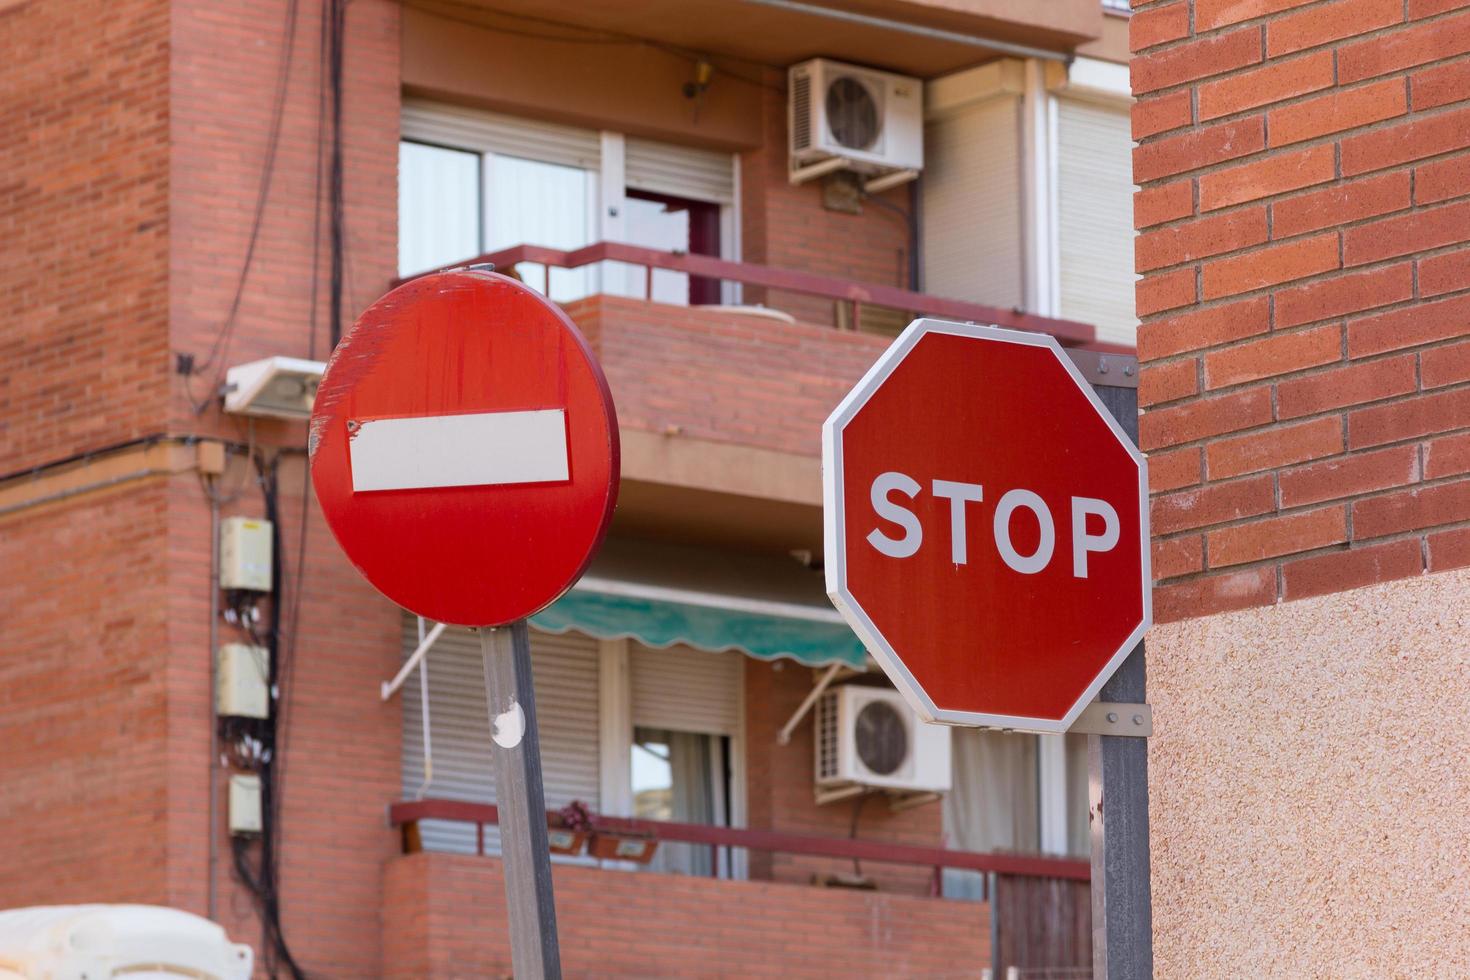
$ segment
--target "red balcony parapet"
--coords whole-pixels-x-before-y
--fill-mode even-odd
[[[753,829],[599,816],[594,817],[594,831],[634,833],[651,836],[660,841],[707,845],[712,848],[729,847],[811,856],[913,865],[937,869],[951,868],[1015,876],[1082,881],[1090,880],[1090,865],[1087,861],[1057,857],[973,852],[864,839],[828,837]],[[428,818],[476,824],[479,853],[483,853],[483,826],[498,824],[498,809],[495,805],[438,799],[397,802],[389,807],[390,822],[396,827]]]
[[[828,298],[852,304],[852,323],[857,323],[863,303],[912,312],[917,315],[991,325],[1053,335],[1063,346],[1086,346],[1096,342],[1096,329],[1088,323],[1047,317],[887,286],[688,253],[670,252],[613,242],[599,242],[569,251],[533,245],[518,245],[455,262],[446,269],[487,263],[503,270],[524,262],[571,270],[609,260],[651,269],[664,269],[694,276]],[[399,284],[428,272],[397,280]]]

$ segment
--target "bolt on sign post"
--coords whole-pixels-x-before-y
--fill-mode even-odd
[[[553,602],[578,579],[601,544],[615,504],[619,479],[619,444],[615,410],[604,375],[581,334],[559,308],[520,282],[479,268],[426,275],[398,287],[369,308],[340,342],[326,368],[309,426],[309,449],[314,487],[328,525],[351,562],[386,597],[427,619],[479,629],[493,742],[514,974],[519,977],[559,977],[560,969],[526,618]]]
[[[1099,694],[1142,702],[1143,636],[1152,618],[1146,463],[1136,448],[1136,392],[1130,358],[1077,352],[1090,379],[1050,335],[920,318],[908,326],[832,413],[822,429],[827,593],[920,717],[939,723],[1052,734],[1083,732],[1098,735],[1102,762],[1091,764],[1093,785],[1109,805],[1094,804],[1094,947],[1107,958],[1098,976],[1133,977],[1152,971],[1149,935],[1145,742],[1134,737],[1151,732],[1151,716],[1144,704],[1094,704]],[[1123,936],[1123,925],[1142,921],[1142,931]],[[1108,762],[1122,749],[1129,759],[1127,767]],[[1112,690],[1136,673],[1137,683]]]

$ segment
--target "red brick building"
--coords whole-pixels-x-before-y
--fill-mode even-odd
[[[464,819],[402,822],[416,796],[482,806],[492,800],[468,634],[448,633],[427,655],[428,719],[417,672],[393,698],[379,692],[418,643],[417,628],[346,565],[305,491],[304,424],[222,411],[228,369],[275,356],[325,360],[342,328],[401,276],[495,252],[566,307],[606,366],[623,427],[623,490],[609,551],[588,582],[539,621],[535,653],[551,806],[579,799],[600,813],[780,835],[782,847],[701,847],[667,840],[653,870],[559,862],[555,879],[568,973],[971,975],[981,966],[1078,967],[1089,960],[1076,883],[1086,851],[1086,774],[1075,739],[955,732],[944,799],[817,802],[814,719],[798,709],[835,666],[848,687],[885,687],[842,638],[821,595],[818,427],[832,406],[913,313],[1047,327],[1046,317],[1091,325],[1094,348],[1131,351],[1142,360],[1140,439],[1151,460],[1157,626],[1149,642],[1155,943],[1160,975],[1465,973],[1467,833],[1465,565],[1470,562],[1469,254],[1470,10],[1450,0],[1164,0],[1126,14],[1096,0],[878,0],[850,5],[724,0],[636,5],[282,0],[233,8],[187,0],[54,3],[4,2],[3,285],[13,316],[0,335],[0,848],[0,907],[93,901],[158,903],[210,915],[286,974],[234,862],[259,860],[260,838],[228,833],[230,779],[259,766],[241,729],[214,718],[215,655],[226,642],[275,646],[279,928],[301,968],[321,976],[491,975],[508,970],[495,830]],[[922,94],[922,177],[884,189],[841,176],[793,181],[788,68],[815,57],[899,76]],[[263,516],[275,509],[280,565],[268,596],[216,590],[215,518]],[[901,846],[1046,855],[1030,877],[940,873]],[[812,886],[855,868],[838,850],[853,838],[890,851],[860,864],[874,891]],[[604,252],[578,266],[577,250],[608,241],[646,252]],[[1017,928],[1037,908],[1056,915],[1045,931]],[[629,596],[666,618],[627,620]],[[762,627],[752,646],[731,639],[736,623]]]
[[[304,423],[223,410],[234,367],[277,356],[322,362],[353,317],[404,275],[521,245],[556,248],[499,259],[564,305],[603,362],[617,402],[623,442],[623,488],[607,554],[586,582],[538,621],[534,644],[549,805],[581,800],[606,818],[639,816],[777,835],[762,846],[712,848],[665,840],[651,870],[574,859],[555,868],[563,954],[569,974],[972,974],[983,966],[1087,963],[1085,770],[1075,740],[963,733],[953,747],[956,792],[817,798],[813,716],[798,711],[818,683],[886,691],[822,595],[818,427],[836,401],[915,312],[1046,328],[1052,317],[1083,324],[1095,348],[1131,351],[1134,327],[1129,269],[1126,17],[1093,1],[865,4],[860,10],[734,1],[643,6],[283,1],[232,8],[186,0],[131,0],[120,4],[0,4],[5,51],[4,289],[16,314],[0,336],[0,762],[5,866],[0,907],[96,901],[163,904],[209,916],[255,948],[262,970],[330,976],[494,975],[509,970],[495,825],[476,827],[493,798],[470,635],[448,631],[401,690],[384,700],[379,689],[418,645],[417,623],[377,595],[342,558],[306,489]],[[793,181],[787,68],[810,59],[894,75],[923,164]],[[218,527],[233,517],[274,518],[277,565],[264,593],[216,588]],[[218,717],[214,694],[231,643],[270,652],[271,722]],[[1041,855],[1028,878],[935,867],[933,848]],[[267,774],[266,833],[231,834],[238,777]],[[416,819],[392,805],[422,797],[481,807],[467,819]],[[588,618],[628,594],[675,626]],[[630,243],[642,261],[576,263],[578,247]],[[272,887],[250,888],[268,845],[275,852]],[[856,870],[875,890],[812,886]],[[1027,910],[1047,907],[1056,924],[1026,932]],[[882,852],[858,862],[841,849],[853,840]],[[691,278],[684,256],[724,263]]]
[[[1444,0],[1315,3],[1191,0],[1135,5],[1132,24],[1138,288],[1141,436],[1152,470],[1157,626],[1150,638],[1150,693],[1160,720],[1151,747],[1155,946],[1160,973],[1349,975],[1362,971],[1456,976],[1470,969],[1470,917],[1452,896],[1466,885],[1467,777],[1466,564],[1470,564],[1469,393],[1470,274],[1470,9]]]

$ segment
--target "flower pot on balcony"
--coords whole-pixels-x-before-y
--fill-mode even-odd
[[[651,836],[629,833],[618,833],[598,832],[592,836],[589,846],[589,855],[600,859],[630,861],[646,865],[651,861],[657,849],[658,841]]]
[[[590,836],[587,832],[549,825],[547,834],[550,853],[574,856],[581,854]]]

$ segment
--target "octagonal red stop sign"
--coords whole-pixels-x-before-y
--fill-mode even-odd
[[[906,329],[826,421],[823,444],[828,595],[919,714],[930,721],[1054,733],[1066,730],[1142,637],[1151,622],[1146,463],[1055,340],[1047,335],[920,319]]]
[[[378,590],[403,607],[433,620],[464,626],[498,626],[532,615],[556,599],[578,579],[601,543],[614,506],[620,476],[617,419],[605,377],[578,330],[558,307],[515,280],[486,271],[457,270],[421,277],[392,290],[364,313],[333,353],[316,396],[309,434],[313,484],[327,522],[348,558]]]

